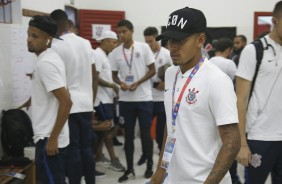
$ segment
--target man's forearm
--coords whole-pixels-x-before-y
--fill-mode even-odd
[[[226,174],[230,168],[232,164],[240,149],[240,137],[238,128],[237,124],[231,124],[229,125],[225,125],[221,126],[220,130],[222,135],[220,136],[224,136],[224,141],[218,154],[214,165],[209,175],[204,183],[205,184],[218,184]]]
[[[148,80],[155,75],[155,70],[149,70],[141,79],[137,81],[138,83],[139,84],[140,84]]]
[[[57,112],[57,116],[56,119],[55,124],[51,133],[50,138],[54,138],[57,139],[68,118],[69,116],[70,111],[72,106],[72,102],[69,97],[63,96],[65,97],[62,97],[58,98],[59,103],[59,107]],[[62,94],[60,91],[59,93]],[[56,93],[58,94],[58,92]]]
[[[98,86],[98,71],[97,73],[95,64],[92,64],[92,83],[93,97],[93,104],[94,104],[96,97]]]
[[[98,80],[99,87],[100,86],[109,88],[113,88],[113,83],[109,82],[108,82],[104,80],[99,77]]]
[[[246,108],[245,100],[238,98],[237,103],[238,112],[239,122],[239,128],[240,132],[241,142],[242,147],[247,146],[246,131],[246,110],[245,106]]]

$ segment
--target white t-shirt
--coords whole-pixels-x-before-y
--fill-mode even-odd
[[[155,63],[156,73],[151,79],[152,85],[155,82],[160,82],[161,80],[158,76],[158,71],[160,67],[166,64],[168,64],[172,65],[172,61],[171,59],[169,50],[163,47],[161,47],[160,51],[159,51],[155,53],[154,54],[156,62]],[[152,88],[153,101],[164,101],[164,92],[155,88]]]
[[[73,33],[68,33],[61,36],[62,40],[56,40],[52,43],[52,47],[59,55],[62,59],[65,64],[66,68],[67,82],[68,87],[73,103],[71,110],[71,113],[88,112],[93,111],[93,101],[92,78],[92,65],[94,62],[93,55],[93,51],[89,41],[77,36]]]
[[[144,77],[148,70],[148,66],[155,62],[154,56],[150,48],[147,44],[135,41],[132,50],[132,47],[129,49],[124,48],[124,53],[123,52],[123,44],[113,50],[112,55],[110,59],[112,71],[118,71],[121,81],[125,82],[126,76],[128,76],[130,72],[129,67],[127,64],[124,54],[125,54],[129,65],[131,60],[131,54],[132,56],[132,65],[131,76],[132,74],[135,82]],[[152,94],[151,83],[149,79],[138,86],[135,91],[126,91],[120,90],[119,95],[119,100],[122,101],[152,101]]]
[[[282,47],[267,36],[266,35],[267,42],[272,46],[276,53],[276,57],[273,51],[270,46],[269,49],[264,51],[263,58],[260,66],[250,102],[248,107],[247,116],[247,125],[248,139],[253,140],[276,141],[282,141],[282,110],[281,106],[282,98],[281,91],[282,93],[282,76],[281,72],[282,68]],[[252,81],[255,71],[257,61],[256,60],[256,53],[254,45],[250,44],[245,47],[241,54],[238,69],[236,75],[247,80]],[[259,115],[259,110],[261,112]],[[265,43],[263,39],[263,43]]]
[[[214,165],[216,158],[222,144],[218,129],[218,126],[223,125],[230,124],[238,122],[238,117],[236,103],[236,97],[231,79],[217,67],[206,60],[191,81],[184,93],[180,106],[176,120],[176,132],[174,133],[176,140],[175,148],[170,165],[167,171],[168,175],[165,184],[201,184],[205,181]],[[175,76],[179,68],[178,66],[171,66],[167,71],[165,77],[165,96],[164,101],[167,119],[168,136],[172,135],[172,93]],[[179,73],[176,85],[174,98],[176,102],[184,84],[191,73],[192,69],[183,74]],[[231,184],[231,178],[228,172],[220,184]]]
[[[94,51],[94,59],[96,63],[96,64],[101,66],[101,70],[99,72],[99,78],[100,78],[110,83],[113,83],[111,67],[109,60],[105,52],[99,47]],[[113,103],[114,93],[113,89],[111,88],[100,86],[98,88],[97,95],[95,101],[95,105],[97,100],[98,101],[104,103],[104,104],[109,103]]]
[[[235,76],[237,68],[234,62],[234,61],[231,60],[223,57],[221,56],[215,56],[208,60],[218,67],[233,80]]]
[[[56,119],[59,107],[59,103],[57,99],[51,91],[62,87],[66,87],[66,78],[65,67],[63,62],[59,56],[52,49],[48,49],[40,54],[37,60],[32,80],[32,117],[32,123],[34,134],[34,141],[35,143],[41,139],[44,139],[45,137],[49,137],[53,129]],[[66,147],[69,143],[69,131],[68,122],[66,122],[59,136],[58,140],[58,144],[59,148]]]

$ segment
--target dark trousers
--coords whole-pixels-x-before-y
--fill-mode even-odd
[[[237,165],[238,165],[236,160],[235,159],[232,165],[229,170],[231,176],[232,182],[232,183],[239,182],[240,181],[239,177],[237,173]]]
[[[257,154],[261,156],[261,165],[257,167],[253,167],[252,165],[249,165],[246,170],[248,179],[247,184],[264,184],[270,172],[271,174],[272,180],[272,184],[281,184],[282,182],[282,141],[266,141],[248,140],[248,144],[252,154]]]
[[[92,112],[84,112],[82,113],[76,113],[70,114],[69,118],[70,140],[70,144],[67,151],[66,156],[66,173],[69,179],[69,184],[80,184],[81,177],[84,175],[86,184],[95,184],[95,166],[93,150],[92,145],[93,147],[93,139],[92,118]]]
[[[36,170],[36,183],[39,184],[65,184],[65,153],[67,148],[59,148],[59,153],[53,156],[47,156],[46,151],[46,146],[48,138],[44,138],[46,139],[40,140],[38,141],[35,146],[36,146],[36,154],[35,158]]]
[[[127,102],[121,101],[120,104],[120,118],[124,118],[125,141],[124,149],[125,151],[127,164],[127,168],[128,170],[133,169],[133,162],[134,144],[135,126],[136,122],[136,118],[138,118],[140,128],[141,138],[141,139],[148,162],[152,163],[153,161],[152,157],[153,153],[153,142],[150,133],[151,123],[152,121],[153,103],[152,101],[144,102]]]
[[[164,105],[164,104],[163,100],[162,102],[153,102],[153,117],[157,117],[156,134],[156,141],[158,145],[159,150],[163,149],[162,148],[164,132],[165,127],[166,123],[166,117]]]

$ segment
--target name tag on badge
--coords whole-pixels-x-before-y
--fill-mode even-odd
[[[133,83],[134,81],[134,75],[128,74],[127,76],[126,74],[125,82],[129,83]]]
[[[167,138],[165,146],[163,155],[161,165],[162,168],[167,169],[168,169],[169,165],[171,161],[175,146],[176,138],[168,137]]]

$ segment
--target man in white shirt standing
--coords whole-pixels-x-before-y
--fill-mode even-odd
[[[160,46],[160,45],[155,39],[158,35],[158,30],[154,27],[147,27],[144,31],[143,36],[144,34],[145,42],[148,44],[152,51],[155,57],[155,63],[156,73],[151,79],[152,84],[153,106],[153,117],[156,117],[157,121],[156,128],[156,141],[158,145],[159,150],[161,151],[163,140],[163,135],[166,122],[166,118],[164,106],[164,79],[159,77],[159,75],[165,75],[158,72],[160,72],[165,73],[159,68],[164,67],[168,68],[172,64],[172,60],[171,60],[169,51],[165,48]],[[142,165],[146,161],[146,157],[144,152],[143,149],[142,149],[143,153],[141,157],[138,162],[138,165]],[[143,148],[144,146],[141,147]]]
[[[94,52],[94,59],[97,65],[101,66],[101,70],[98,75],[99,85],[95,102],[98,101],[99,106],[95,107],[96,113],[100,121],[111,121],[114,127],[114,123],[113,121],[114,117],[114,96],[118,95],[119,87],[114,83],[113,83],[111,67],[110,62],[108,58],[108,54],[117,46],[117,36],[115,32],[106,30],[108,31],[103,31],[101,37],[95,39],[101,44],[96,48]],[[109,131],[99,132],[99,133],[103,134],[103,139],[99,141],[101,145],[103,140],[104,141],[110,156],[111,160],[110,169],[117,171],[124,171],[125,169],[120,162],[115,153],[113,146],[113,134],[114,128]],[[97,162],[97,157],[96,160]]]
[[[167,121],[167,128],[164,137],[164,142],[157,169],[150,182],[152,184],[160,184],[167,174],[164,184],[231,184],[231,178],[228,171],[240,148],[240,137],[237,123],[238,119],[236,104],[236,97],[231,79],[218,68],[202,56],[201,48],[205,42],[206,19],[203,13],[199,10],[187,7],[175,11],[170,14],[166,31],[157,37],[157,40],[163,39],[167,39],[171,57],[174,65],[167,70],[165,76],[165,90],[164,99]]]
[[[95,165],[93,152],[92,148],[93,142],[92,118],[93,114],[93,97],[95,97],[95,89],[97,89],[97,79],[96,70],[93,58],[93,51],[90,42],[80,37],[69,31],[68,17],[63,10],[55,10],[50,15],[56,22],[58,26],[58,34],[63,41],[58,41],[52,44],[52,48],[59,54],[66,66],[67,85],[70,92],[73,103],[69,118],[70,136],[70,144],[67,152],[66,163],[66,173],[70,184],[80,184],[82,175],[86,176],[85,177],[86,184],[91,184],[95,183]]]
[[[228,38],[220,38],[217,42],[215,46],[216,51],[215,52],[215,56],[210,59],[209,60],[218,67],[227,75],[233,80],[235,76],[236,70],[236,66],[234,62],[230,59],[229,59],[233,51],[233,41]]]
[[[150,130],[152,119],[153,103],[150,79],[155,73],[154,57],[148,45],[144,43],[137,42],[133,40],[133,26],[131,22],[127,20],[121,20],[117,25],[119,39],[123,42],[120,46],[113,50],[111,60],[113,79],[121,88],[119,96],[120,112],[120,123],[124,123],[125,135],[125,143],[124,147],[126,156],[127,165],[127,169],[124,174],[124,175],[119,178],[118,182],[125,182],[135,178],[135,174],[133,166],[133,160],[135,127],[137,117],[138,119],[141,135],[141,139],[147,159],[147,168],[144,174],[145,178],[150,178],[152,174],[153,158],[152,160],[153,148],[153,142],[150,134]]]
[[[282,53],[282,1],[279,1],[274,7],[272,19],[273,27],[272,31],[267,35],[261,38],[263,46],[263,57],[260,66],[256,72],[257,59],[256,50],[253,44],[246,45],[241,54],[237,73],[236,74],[236,91],[238,99],[239,125],[242,145],[239,153],[237,157],[237,161],[246,167],[248,184],[264,184],[270,172],[273,184],[278,184],[282,183],[282,125],[282,113],[281,104],[282,98],[281,94],[282,88]]]
[[[27,44],[29,52],[35,53],[37,56],[36,66],[32,78],[32,125],[34,133],[34,141],[36,144],[36,154],[35,158],[36,168],[36,183],[45,184],[53,183],[60,184],[65,184],[65,154],[66,148],[69,144],[69,129],[67,121],[72,104],[69,93],[67,90],[65,67],[63,62],[56,52],[55,52],[50,48],[53,38],[56,34],[57,28],[56,23],[48,16],[33,16],[29,23]]]

